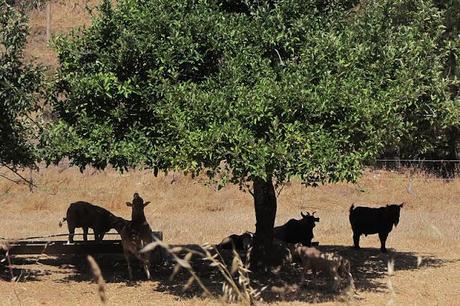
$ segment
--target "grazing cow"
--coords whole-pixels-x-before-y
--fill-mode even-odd
[[[218,248],[219,247],[223,249],[227,249],[244,250],[244,251],[248,250],[251,246],[253,241],[253,238],[254,234],[250,232],[246,231],[246,232],[240,235],[233,234],[223,239],[222,242],[218,244]]]
[[[69,243],[73,243],[74,239],[75,228],[83,228],[83,240],[87,242],[88,229],[92,228],[95,236],[95,240],[102,240],[106,232],[113,228],[116,229],[121,229],[127,221],[124,219],[116,216],[104,208],[83,201],[79,201],[71,204],[67,210],[66,217],[58,224],[61,228],[63,222],[67,221],[69,233]]]
[[[351,206],[349,212],[349,218],[353,233],[354,248],[359,249],[359,241],[361,235],[378,234],[380,239],[382,252],[387,252],[385,244],[388,235],[391,231],[393,227],[398,225],[400,216],[400,210],[403,206],[404,202],[400,204],[393,204],[378,208],[362,207],[357,207]]]
[[[315,212],[311,214],[307,212],[306,216],[301,212],[302,219],[298,220],[294,219],[290,219],[288,222],[283,225],[274,228],[274,238],[283,241],[287,243],[301,243],[305,246],[311,246],[311,242],[314,236],[313,233],[313,229],[315,226],[315,222],[319,222],[319,218],[314,216]]]
[[[145,247],[148,244],[154,241],[151,228],[144,215],[144,207],[148,205],[150,202],[144,202],[138,193],[134,193],[132,202],[126,202],[126,205],[132,208],[132,220],[127,222],[119,232],[121,237],[124,254],[128,267],[129,278],[132,279],[132,271],[129,258],[130,254],[133,255],[143,263],[143,264],[147,279],[151,278],[149,269],[150,267],[150,252],[140,253],[139,251]]]
[[[305,281],[305,275],[310,269],[315,280],[318,272],[323,272],[331,281],[331,286],[334,291],[338,289],[343,282],[345,281],[351,284],[352,280],[350,269],[350,263],[348,260],[337,254],[328,252],[321,252],[317,249],[313,247],[307,247],[300,244],[287,244],[292,257],[295,260],[300,261],[303,269],[302,276],[302,285]]]

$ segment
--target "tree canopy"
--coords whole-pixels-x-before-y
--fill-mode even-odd
[[[35,147],[32,143],[37,131],[31,124],[30,115],[36,105],[36,95],[41,86],[42,78],[42,69],[24,63],[23,52],[26,42],[26,38],[28,33],[27,18],[25,14],[9,5],[4,1],[0,1],[0,41],[0,156],[0,164],[11,167],[32,165],[36,159]]]
[[[139,1],[121,0],[114,9],[108,0],[102,4],[100,14],[89,28],[58,39],[56,45],[61,63],[54,104],[59,119],[44,140],[49,145],[48,160],[57,160],[68,155],[76,165],[103,167],[109,164],[124,168],[141,164],[158,169],[178,168],[195,172],[205,167],[212,176],[225,163],[231,170],[231,179],[238,181],[251,177],[271,177],[282,183],[294,174],[311,183],[356,179],[364,161],[382,151],[383,147],[410,144],[412,152],[419,154],[432,148],[448,126],[458,124],[458,106],[447,90],[450,84],[442,69],[449,51],[440,44],[444,31],[443,12],[427,0],[367,1],[354,11],[351,4],[338,1]]]

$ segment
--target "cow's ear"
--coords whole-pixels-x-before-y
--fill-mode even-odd
[[[151,203],[150,201],[146,201],[145,203],[144,201],[144,207]]]
[[[126,202],[126,205],[130,207],[132,207],[132,203],[128,202]]]
[[[401,209],[405,203],[406,202],[402,202],[399,206]]]

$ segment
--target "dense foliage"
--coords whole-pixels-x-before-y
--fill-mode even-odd
[[[442,40],[443,47],[447,49],[448,52],[448,56],[445,63],[445,75],[452,80],[450,86],[452,97],[459,98],[460,96],[460,14],[460,0],[450,0],[446,1],[442,0],[435,0],[436,5],[445,12],[444,17],[444,23],[445,29]],[[428,157],[454,159],[460,159],[460,127],[457,122],[446,129],[446,134],[439,138],[442,139],[433,144],[432,149],[427,155]],[[459,103],[456,108],[460,108]]]
[[[36,104],[35,96],[40,88],[42,77],[41,70],[31,65],[25,64],[23,60],[23,52],[26,42],[26,38],[28,31],[27,18],[24,14],[8,5],[5,1],[0,1],[0,8],[0,120],[0,164],[12,167],[17,166],[28,166],[34,163],[36,156],[34,146],[31,141],[35,136],[36,129],[31,126],[31,121],[29,116],[34,109]]]
[[[291,175],[299,175],[308,182],[355,180],[364,162],[390,146],[417,156],[439,144],[447,128],[458,125],[458,107],[448,89],[452,81],[445,77],[444,66],[451,49],[441,43],[445,32],[443,12],[427,0],[368,1],[351,11],[351,3],[329,1],[138,1],[122,0],[114,9],[107,0],[102,5],[100,15],[90,28],[56,40],[56,45],[61,62],[54,103],[59,119],[44,140],[48,147],[47,158],[54,161],[68,155],[79,167],[91,164],[99,168],[111,163],[121,169],[141,164],[160,169],[179,168],[195,172],[206,166],[211,174],[225,163],[232,169],[233,179],[239,181],[252,176],[286,181]]]

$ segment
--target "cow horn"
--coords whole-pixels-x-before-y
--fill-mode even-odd
[[[312,216],[314,216],[316,212],[315,210],[312,214]]]
[[[304,218],[307,216],[302,213],[304,212],[301,212],[301,216]]]

